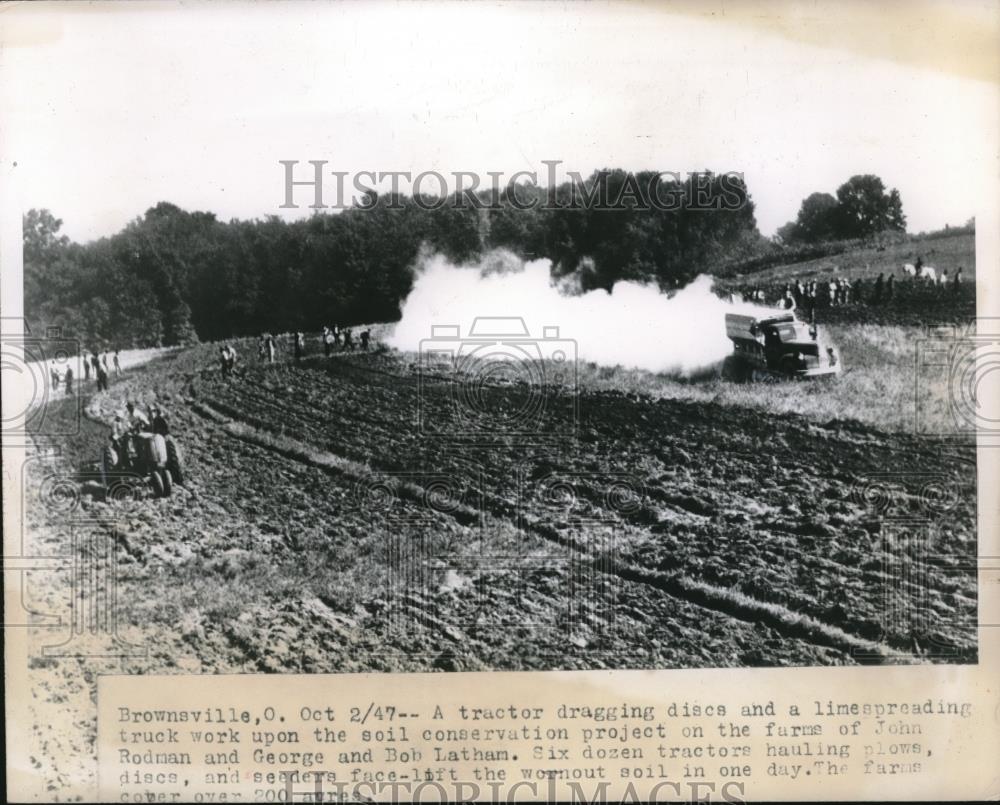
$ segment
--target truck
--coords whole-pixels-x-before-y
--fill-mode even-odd
[[[810,325],[796,319],[792,310],[772,313],[752,314],[729,313],[725,316],[727,336],[733,343],[733,353],[725,359],[722,369],[722,378],[736,382],[771,382],[784,379],[833,377],[841,373],[842,367],[838,352],[833,345],[828,344],[815,325]]]

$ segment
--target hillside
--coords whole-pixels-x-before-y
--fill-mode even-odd
[[[786,284],[817,282],[821,284],[847,277],[853,287],[852,298],[847,305],[826,306],[821,299],[816,312],[817,323],[910,325],[919,329],[930,325],[957,323],[966,324],[976,316],[975,275],[975,235],[963,231],[954,235],[916,236],[896,242],[850,248],[840,253],[814,259],[784,263],[754,272],[721,279],[715,284],[719,293],[735,292],[746,295],[757,289],[761,289],[768,304],[781,300]],[[926,265],[948,273],[948,285],[937,285],[908,277],[903,270],[904,263],[915,264],[919,257]],[[875,301],[874,284],[881,273],[886,280],[893,278],[893,296]],[[961,286],[955,286],[953,280],[958,269],[962,269]]]
[[[851,248],[841,253],[819,258],[792,262],[733,277],[732,281],[743,284],[752,282],[763,285],[786,282],[792,279],[810,280],[824,278],[833,274],[854,279],[861,278],[874,280],[880,272],[893,273],[900,278],[903,263],[915,263],[919,256],[926,265],[946,270],[951,277],[960,266],[963,270],[963,279],[972,283],[975,277],[975,234],[963,231],[954,235],[944,235],[932,238],[916,236],[897,242],[890,242],[876,246]]]

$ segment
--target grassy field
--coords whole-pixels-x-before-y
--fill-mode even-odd
[[[577,386],[580,392],[617,392],[637,398],[688,401],[747,409],[774,414],[796,414],[821,424],[853,421],[885,431],[914,432],[917,428],[917,399],[941,401],[948,391],[948,375],[942,370],[916,372],[917,354],[927,337],[923,328],[894,325],[864,324],[827,325],[826,332],[839,349],[844,370],[838,377],[818,380],[747,384],[737,384],[720,378],[721,364],[708,366],[693,376],[687,377],[581,362],[578,366]],[[936,433],[948,433],[954,428],[947,406],[937,405],[921,412],[923,425],[932,425]]]

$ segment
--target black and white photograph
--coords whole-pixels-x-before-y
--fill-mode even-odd
[[[971,667],[982,662],[982,505],[976,451],[995,444],[999,323],[976,304],[998,276],[976,253],[997,228],[998,10],[994,3],[136,3],[7,4],[0,11],[0,142],[3,176],[4,509],[20,513],[4,523],[5,632],[17,635],[18,705],[30,724],[18,739],[44,802],[84,798],[95,784],[99,676],[276,675],[840,668]]]

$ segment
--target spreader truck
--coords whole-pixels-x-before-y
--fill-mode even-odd
[[[841,372],[842,365],[835,347],[827,343],[816,327],[797,320],[792,311],[763,316],[732,313],[725,315],[727,335],[734,345],[733,353],[724,360],[722,372],[724,378],[737,382],[764,382],[795,378],[806,379],[835,376]]]

